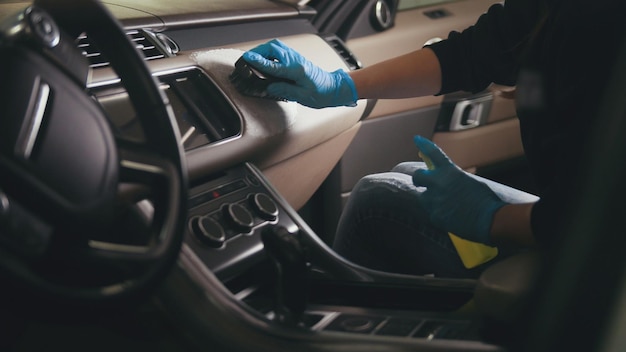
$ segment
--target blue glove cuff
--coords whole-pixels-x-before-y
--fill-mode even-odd
[[[491,239],[491,228],[493,221],[494,216],[497,211],[508,203],[495,199],[498,196],[494,194],[494,198],[487,204],[481,213],[477,216],[476,223],[476,242],[482,243],[489,246],[493,246]]]
[[[357,105],[358,98],[358,94],[353,80],[349,74],[345,71],[341,69],[336,70],[332,73],[337,77],[339,85],[338,86],[340,87],[337,93],[337,100],[336,102],[338,106],[349,106],[353,107]]]

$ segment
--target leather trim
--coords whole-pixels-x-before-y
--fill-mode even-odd
[[[488,165],[520,156],[524,155],[521,139],[519,132],[519,120],[516,118],[510,118],[476,128],[457,132],[439,132],[434,134],[433,138],[433,142],[443,149],[453,162],[463,169],[467,169],[475,167],[479,167]]]

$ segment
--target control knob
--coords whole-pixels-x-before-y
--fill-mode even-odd
[[[201,242],[209,246],[216,248],[222,247],[225,241],[225,232],[220,224],[209,216],[196,216],[190,220],[191,231]]]
[[[269,196],[263,193],[257,193],[249,196],[249,201],[256,213],[263,219],[269,221],[273,221],[277,219],[279,211],[277,206],[273,199]]]
[[[226,218],[235,228],[237,231],[244,232],[249,232],[254,225],[254,219],[252,215],[246,208],[239,204],[235,203],[231,204],[224,205],[223,211]]]

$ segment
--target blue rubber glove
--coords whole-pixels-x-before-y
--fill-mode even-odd
[[[414,141],[425,161],[429,166],[429,170],[419,169],[413,174],[413,182],[415,186],[427,188],[420,196],[420,202],[428,213],[433,224],[442,229],[468,240],[488,245],[492,245],[490,238],[490,230],[495,212],[507,203],[503,202],[487,185],[472,177],[453,163],[438,146],[426,138],[419,136],[415,136]]]
[[[275,39],[258,46],[244,53],[243,58],[251,65],[263,73],[281,78],[291,79],[296,84],[282,83],[284,82],[270,84],[267,89],[268,94],[291,101],[296,101],[303,105],[315,108],[319,108],[339,106],[355,106],[358,99],[356,88],[352,79],[346,72],[340,69],[333,72],[325,71],[311,62],[279,40]]]

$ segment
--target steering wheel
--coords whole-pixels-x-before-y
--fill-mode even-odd
[[[176,260],[181,246],[186,209],[187,177],[178,129],[169,103],[138,52],[118,22],[98,0],[36,0],[32,5],[0,26],[0,105],[4,110],[0,119],[0,271],[19,287],[39,296],[65,302],[85,304],[123,301],[144,294],[156,285]],[[90,73],[87,61],[76,47],[76,37],[84,32],[109,60],[129,96],[144,137],[136,141],[121,137],[85,84]]]

